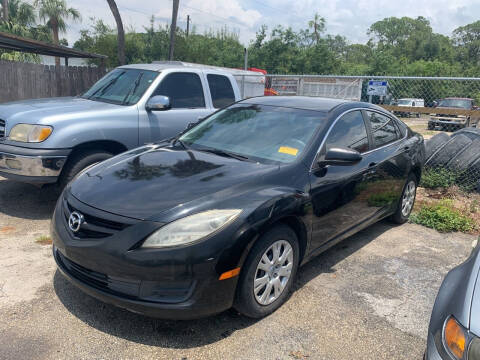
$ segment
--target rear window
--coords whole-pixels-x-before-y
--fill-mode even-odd
[[[226,76],[213,74],[208,74],[207,77],[208,82],[214,108],[222,108],[227,106],[235,102],[235,98],[233,88],[230,81]]]

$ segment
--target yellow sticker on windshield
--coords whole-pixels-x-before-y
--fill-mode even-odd
[[[280,153],[283,153],[291,155],[296,156],[298,152],[298,149],[290,147],[284,146],[283,146],[278,149],[279,154]]]

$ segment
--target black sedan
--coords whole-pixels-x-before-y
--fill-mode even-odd
[[[478,281],[480,270],[480,245],[478,241],[470,256],[466,261],[450,271],[445,278],[439,290],[431,316],[428,334],[426,360],[480,360],[480,291]]]
[[[233,306],[240,312],[251,317],[262,317],[274,311],[288,298],[298,267],[341,240],[386,217],[397,223],[406,222],[412,209],[424,159],[424,140],[390,113],[372,104],[329,99],[294,97],[259,97],[239,102],[215,113],[173,139],[124,153],[84,171],[65,189],[57,204],[52,223],[53,253],[59,269],[69,280],[90,295],[131,311],[162,318],[181,319],[200,317],[223,311]]]

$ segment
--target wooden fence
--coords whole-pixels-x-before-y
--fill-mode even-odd
[[[6,61],[0,61],[0,103],[18,100],[36,98],[45,98],[61,96],[75,96],[84,92],[107,72],[105,69],[100,67],[71,67],[65,68],[65,66],[56,67],[29,63]]]

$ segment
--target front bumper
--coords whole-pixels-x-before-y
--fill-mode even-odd
[[[221,312],[232,306],[238,277],[220,281],[217,267],[221,249],[209,243],[173,249],[142,249],[137,246],[139,240],[143,239],[160,226],[158,223],[130,219],[117,216],[89,207],[69,195],[68,200],[61,197],[56,207],[52,221],[53,254],[59,270],[73,284],[88,294],[100,300],[131,311],[153,317],[177,320],[199,318]],[[66,202],[70,212],[72,208],[84,215],[87,227],[84,238],[78,238],[68,229],[64,208]],[[112,223],[127,225],[121,230],[113,230]],[[110,228],[101,230],[102,224]],[[107,236],[98,235],[110,232]]]
[[[451,360],[451,358],[449,357],[442,358],[437,348],[435,340],[433,335],[429,332],[428,331],[427,346],[427,347],[424,358],[426,360]]]
[[[56,182],[70,152],[70,149],[53,150],[49,150],[26,148],[3,144],[0,144],[0,176],[14,180],[30,183],[52,183]]]

